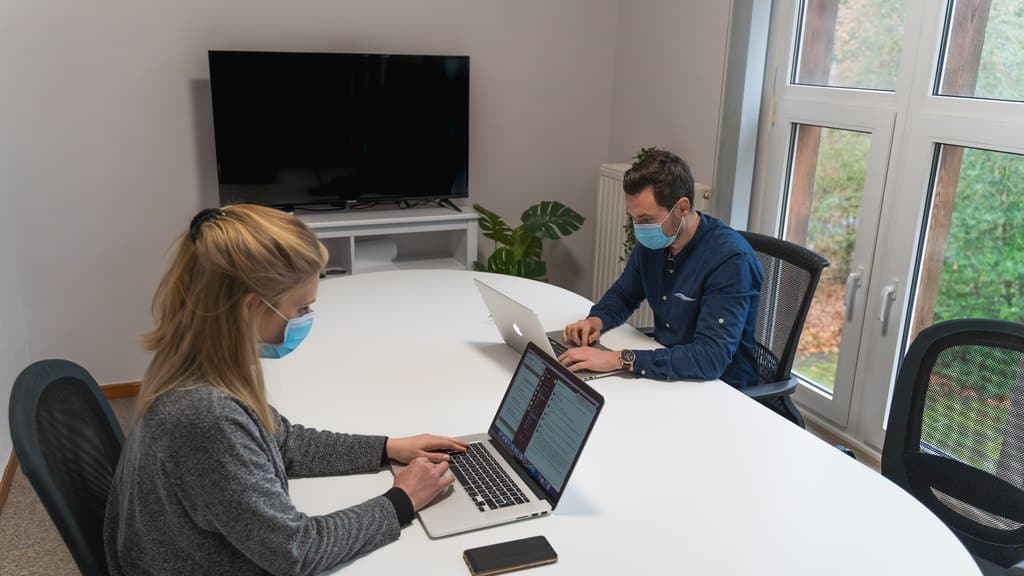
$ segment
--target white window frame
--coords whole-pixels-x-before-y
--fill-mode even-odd
[[[909,310],[910,282],[914,281],[917,255],[928,215],[925,211],[930,195],[933,161],[937,143],[1024,154],[1024,103],[933,95],[936,76],[940,71],[939,53],[944,37],[947,2],[906,2],[904,36],[895,93],[790,84],[797,39],[796,30],[800,0],[777,1],[773,13],[764,95],[758,157],[750,222],[753,230],[777,235],[779,229],[789,151],[777,127],[795,121],[851,129],[869,124],[855,121],[872,116],[891,119],[891,143],[884,163],[883,194],[870,268],[866,273],[862,301],[856,303],[863,318],[847,418],[843,419],[841,406],[823,408],[803,391],[797,398],[809,419],[826,424],[835,432],[872,450],[881,450],[891,388],[902,353]],[[896,298],[890,309],[888,330],[882,335],[880,315],[883,304],[883,287],[896,285]],[[874,140],[867,175],[871,180],[884,162],[876,158]]]

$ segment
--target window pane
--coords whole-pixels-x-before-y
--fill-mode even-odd
[[[962,318],[987,318],[1024,323],[1024,156],[942,144],[937,151],[926,234],[918,264],[913,313],[907,347],[920,330],[939,321]],[[951,457],[1019,483],[1024,481],[1021,476],[1013,480],[1005,474],[1019,462],[1019,454],[1024,451],[1018,440],[1024,428],[1024,357],[1019,353],[970,350],[966,345],[951,356],[955,361],[935,366],[924,413],[922,440]]]
[[[911,336],[935,322],[959,318],[990,318],[1024,323],[1024,156],[942,144],[939,148],[926,238],[919,265]]]
[[[903,33],[904,0],[804,0],[802,8],[801,25],[799,30],[797,62],[793,82],[803,84],[893,91],[895,87]]]
[[[1024,0],[957,0],[951,5],[944,52],[941,78],[936,92],[942,95],[1007,100],[1024,100]]]
[[[838,129],[798,124],[793,136],[795,140],[786,215],[785,238],[790,241],[808,247],[832,262],[823,272],[805,323],[794,364],[794,372],[830,393],[834,389],[840,342],[845,315],[845,283],[851,267],[871,139],[870,134]]]

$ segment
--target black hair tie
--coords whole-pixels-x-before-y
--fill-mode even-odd
[[[225,216],[224,211],[218,208],[209,208],[202,210],[195,215],[191,221],[190,226],[190,236],[193,242],[196,242],[198,238],[201,226],[205,223],[211,221],[215,221]]]

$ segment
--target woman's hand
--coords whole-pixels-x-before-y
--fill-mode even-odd
[[[433,464],[425,458],[419,457],[411,461],[408,466],[395,476],[394,486],[403,490],[409,498],[414,510],[418,511],[428,504],[455,481],[455,477],[448,473],[448,463]]]
[[[452,438],[427,434],[401,438],[388,438],[386,445],[386,452],[388,457],[401,463],[408,463],[416,458],[423,457],[433,463],[447,462],[449,458],[447,451],[465,452],[467,448],[467,443]]]

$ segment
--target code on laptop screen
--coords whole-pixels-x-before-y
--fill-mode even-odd
[[[548,494],[555,495],[561,492],[599,408],[597,401],[590,397],[571,380],[562,376],[542,355],[529,348],[524,355],[504,400],[499,409],[490,434],[506,447]]]

